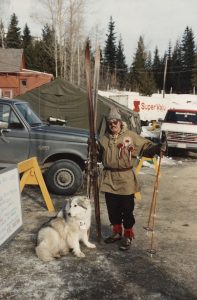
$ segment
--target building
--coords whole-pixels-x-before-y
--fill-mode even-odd
[[[4,97],[13,98],[18,95],[24,94],[24,93],[42,85],[49,82],[53,80],[53,75],[48,73],[41,72],[25,69],[25,62],[23,53],[23,49],[11,49],[0,48],[0,97]]]

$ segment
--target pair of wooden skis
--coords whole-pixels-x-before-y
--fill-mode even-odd
[[[97,106],[97,100],[99,79],[100,67],[100,50],[99,46],[96,48],[94,64],[94,72],[92,72],[91,67],[90,44],[88,40],[86,44],[85,55],[85,68],[87,88],[88,98],[88,106],[89,126],[90,134],[88,142],[88,149],[87,172],[87,195],[90,199],[92,191],[93,193],[94,202],[95,210],[95,215],[97,234],[97,239],[100,243],[101,235],[100,209],[99,199],[98,174],[97,156],[98,154],[98,147],[96,137],[96,128]],[[93,77],[93,83],[92,80],[92,75]]]

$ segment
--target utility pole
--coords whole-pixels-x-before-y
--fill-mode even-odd
[[[168,57],[166,54],[165,66],[164,71],[163,86],[163,98],[165,98],[165,87],[166,81],[167,67]]]

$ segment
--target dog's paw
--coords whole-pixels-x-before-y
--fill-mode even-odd
[[[89,248],[93,248],[91,249],[96,248],[96,245],[92,243],[88,243],[87,246]]]
[[[61,257],[60,253],[56,253],[58,254],[54,254],[53,257],[57,259]]]
[[[61,256],[65,256],[69,253],[69,249],[63,249],[60,253]]]
[[[86,255],[82,252],[79,252],[75,253],[76,256],[80,258],[84,258],[85,256]]]

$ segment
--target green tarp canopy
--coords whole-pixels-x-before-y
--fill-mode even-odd
[[[89,129],[88,116],[88,107],[87,92],[63,80],[58,78],[51,82],[43,85],[28,92],[24,94],[17,96],[16,98],[24,100],[28,102],[32,108],[40,117],[43,121],[47,121],[50,116],[56,118],[66,120],[68,126]],[[105,118],[109,113],[111,106],[116,106],[119,110],[123,119],[127,122],[129,128],[139,133],[141,130],[139,114],[117,103],[113,100],[98,95],[97,110],[97,129],[99,133],[103,132],[105,129]]]

